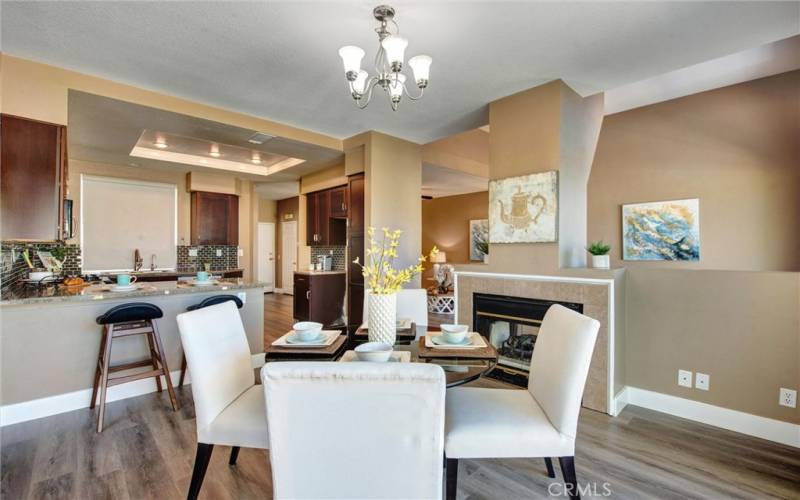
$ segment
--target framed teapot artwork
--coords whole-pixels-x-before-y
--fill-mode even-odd
[[[489,235],[490,243],[512,243],[557,242],[558,183],[556,170],[523,176],[489,181]]]

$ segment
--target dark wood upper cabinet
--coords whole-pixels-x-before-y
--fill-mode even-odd
[[[66,194],[67,161],[66,142],[66,126],[59,125],[3,114],[0,118],[0,193],[2,199],[0,225],[2,229],[0,236],[3,240],[55,241],[62,239],[63,215],[63,200]]]
[[[363,173],[349,177],[348,198],[348,202],[349,210],[348,215],[351,233],[356,234],[362,234],[365,230],[364,201],[365,181]]]
[[[344,246],[347,242],[347,186],[306,194],[306,217],[307,227],[306,241],[309,246]]]
[[[337,217],[346,218],[348,214],[347,207],[347,186],[331,189],[329,193],[330,217]]]
[[[238,228],[239,222],[238,212],[239,198],[235,195],[197,191],[191,193],[191,245],[238,245]]]

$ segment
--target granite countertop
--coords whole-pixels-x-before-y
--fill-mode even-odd
[[[76,287],[65,287],[60,285],[39,289],[24,286],[14,287],[9,290],[5,290],[0,301],[0,306],[11,306],[18,305],[113,300],[159,296],[215,292],[219,291],[263,288],[267,284],[256,282],[249,282],[242,279],[221,279],[215,284],[198,286],[193,284],[170,281],[146,283],[136,283],[136,290],[121,292],[110,291],[113,285],[96,284]]]
[[[118,274],[129,274],[133,276],[152,277],[159,277],[157,276],[170,277],[178,276],[180,277],[193,276],[202,269],[180,268],[173,270],[157,270],[153,271],[145,269],[146,270],[132,271],[125,271],[106,273],[103,275],[114,276]],[[208,272],[212,274],[220,274],[238,272],[243,272],[243,268],[224,268],[220,269],[210,269]]]
[[[296,274],[307,275],[328,275],[341,274],[345,274],[347,271],[343,270],[319,271],[315,270],[314,271],[308,270],[299,270],[294,272]]]

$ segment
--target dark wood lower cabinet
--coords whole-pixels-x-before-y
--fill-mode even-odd
[[[330,274],[294,273],[294,319],[300,321],[313,321],[321,323],[326,327],[342,325],[343,310],[345,296],[346,278],[344,273]]]

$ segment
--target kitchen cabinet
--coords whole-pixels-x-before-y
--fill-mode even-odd
[[[347,186],[306,194],[306,241],[309,246],[344,246],[347,242],[347,202],[345,198]]]
[[[322,323],[325,328],[342,324],[343,309],[345,296],[346,281],[345,272],[333,273],[295,272],[294,277],[294,305],[293,316],[296,321],[313,321]]]
[[[362,324],[364,293],[364,282],[360,267],[352,262],[357,257],[360,262],[364,263],[365,234],[364,197],[365,179],[363,173],[349,177],[347,195],[349,230],[347,234],[348,256],[349,266],[347,276],[348,284],[347,288],[348,320],[348,325],[358,325]]]
[[[66,195],[67,166],[66,133],[65,126],[3,114],[0,118],[0,195],[2,199],[0,210],[0,236],[1,240],[52,241],[61,240],[64,223],[64,199]]]
[[[311,246],[324,246],[329,244],[328,235],[328,220],[330,211],[329,202],[329,195],[328,191],[319,191],[321,192],[310,193],[306,195],[307,207],[306,213],[307,219],[307,243]]]
[[[239,222],[238,211],[239,201],[238,196],[228,194],[194,191],[191,195],[191,245],[238,245],[238,230]]]
[[[348,214],[347,209],[347,201],[346,197],[347,193],[347,186],[331,189],[329,193],[330,216],[333,217],[346,218]]]

